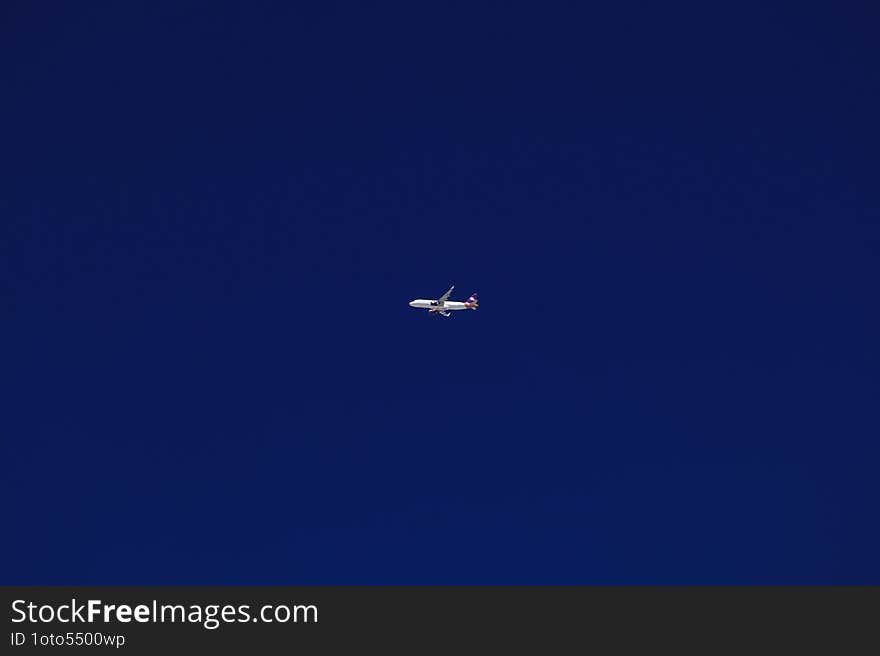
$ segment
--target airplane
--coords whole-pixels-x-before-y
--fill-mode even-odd
[[[422,299],[415,299],[408,304],[414,308],[427,309],[430,315],[448,317],[451,315],[451,311],[460,310],[474,310],[478,309],[477,293],[472,294],[465,302],[448,301],[448,299],[454,288],[454,284],[451,288],[438,299],[434,300]]]

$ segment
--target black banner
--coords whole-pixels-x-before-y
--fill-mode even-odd
[[[5,622],[5,653],[40,651],[118,650],[127,653],[188,653],[215,650],[258,653],[333,652],[351,649],[414,654],[437,647],[463,652],[508,650],[553,651],[696,649],[713,651],[725,647],[780,651],[799,647],[846,653],[879,650],[880,588],[853,588],[517,587],[4,587],[2,591]]]

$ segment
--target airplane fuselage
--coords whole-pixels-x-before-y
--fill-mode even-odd
[[[449,311],[460,310],[477,309],[476,303],[466,302],[446,301],[440,306],[436,300],[420,299],[415,299],[409,303],[410,307],[432,310],[444,310]]]

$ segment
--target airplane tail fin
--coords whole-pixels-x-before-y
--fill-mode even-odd
[[[469,309],[473,309],[475,310],[479,307],[478,302],[477,293],[475,292],[467,299],[466,305]]]

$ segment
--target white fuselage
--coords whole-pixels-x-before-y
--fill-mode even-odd
[[[410,307],[432,310],[441,310],[448,311],[472,309],[476,309],[475,304],[466,302],[446,301],[443,305],[439,305],[436,300],[420,299],[415,299],[409,303]]]

